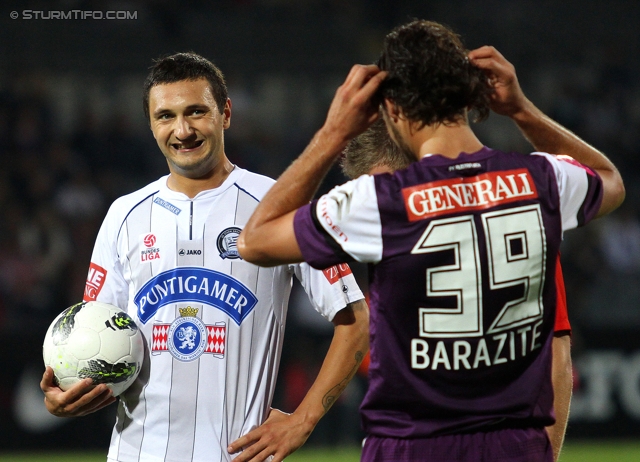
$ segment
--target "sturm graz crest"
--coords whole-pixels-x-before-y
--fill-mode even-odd
[[[237,249],[237,240],[242,230],[237,227],[229,227],[222,231],[217,238],[217,247],[220,253],[220,257],[223,259],[227,258],[232,259],[241,259]]]
[[[196,359],[202,355],[207,345],[207,333],[206,326],[199,318],[190,316],[177,318],[171,325],[168,332],[168,348],[173,357],[183,362],[188,362]]]
[[[57,345],[61,342],[67,339],[75,324],[75,317],[80,310],[85,306],[86,302],[81,302],[67,308],[52,328],[52,340],[54,345]]]
[[[94,383],[119,383],[125,381],[135,373],[138,368],[138,364],[125,361],[113,364],[103,360],[90,360],[88,363],[88,367],[83,368],[78,371],[78,377],[82,379],[87,378],[92,378]]]

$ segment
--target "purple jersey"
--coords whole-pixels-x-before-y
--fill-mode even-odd
[[[485,149],[453,159],[431,155],[392,175],[365,176],[336,188],[296,213],[294,222],[296,238],[306,261],[319,268],[350,260],[370,263],[371,348],[370,385],[361,408],[365,432],[383,437],[413,438],[506,427],[542,427],[552,423],[551,345],[556,306],[555,267],[563,231],[581,225],[595,217],[602,199],[602,184],[598,175],[568,157],[537,153],[528,156]]]

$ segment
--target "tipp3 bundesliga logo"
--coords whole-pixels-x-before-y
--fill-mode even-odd
[[[213,325],[206,325],[197,317],[198,309],[188,306],[179,309],[180,317],[170,324],[153,324],[151,354],[156,355],[168,351],[176,359],[183,362],[193,361],[206,352],[218,358],[224,358],[226,339],[226,323],[218,322]]]
[[[219,309],[228,315],[238,326],[254,308],[258,300],[254,294],[242,283],[229,275],[201,267],[179,267],[159,274],[150,280],[139,290],[134,299],[140,321],[144,324],[163,306],[176,303],[199,303]]]

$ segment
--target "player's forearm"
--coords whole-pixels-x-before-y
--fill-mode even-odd
[[[596,171],[602,179],[604,190],[603,202],[598,216],[611,212],[621,204],[625,196],[624,184],[617,168],[604,154],[561,125],[549,118],[532,103],[525,99],[521,110],[511,116],[524,135],[538,151],[554,154],[561,154],[570,156],[585,165]]]
[[[243,230],[238,240],[238,250],[243,259],[253,263],[268,266],[297,260],[284,258],[291,247],[282,236],[284,235],[283,228],[288,231],[289,223],[282,224],[283,219],[289,214],[306,204],[312,199],[323,179],[346,145],[347,141],[334,135],[333,131],[323,128],[315,136],[302,154],[282,175],[261,201]],[[264,237],[271,236],[270,240]]]
[[[344,390],[355,374],[369,349],[369,314],[366,301],[362,300],[349,305],[352,316],[345,309],[336,316],[342,316],[336,325],[332,341],[320,371],[314,383],[305,397],[294,413],[313,429],[323,415],[328,411]]]

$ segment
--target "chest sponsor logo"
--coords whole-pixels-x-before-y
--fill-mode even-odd
[[[205,268],[191,267],[179,267],[174,269],[161,273],[148,281],[135,295],[134,302],[137,308],[139,318],[144,325],[164,305],[175,303],[200,303],[214,307],[224,312],[239,325],[253,309],[258,301],[255,295],[242,283],[229,275]]]
[[[204,354],[210,354],[217,358],[224,358],[226,346],[226,323],[218,322],[212,325],[204,324],[197,316],[198,309],[189,306],[179,309],[181,316],[169,324],[154,324],[152,330],[151,355],[157,355],[167,351],[177,359],[184,362],[192,361]]]
[[[344,263],[327,268],[322,271],[329,283],[332,284],[336,283],[339,279],[352,273],[352,272],[348,264]]]
[[[241,232],[241,228],[235,227],[229,227],[222,231],[217,238],[217,246],[221,259],[241,259],[237,249],[237,240]]]
[[[484,209],[520,200],[537,198],[538,194],[532,177],[528,169],[517,169],[505,171],[491,172],[471,177],[447,179],[404,188],[402,192],[409,221],[416,221],[434,217],[439,215]]]
[[[155,197],[154,203],[177,215],[179,215],[181,211],[181,209],[170,203],[164,200],[159,197]]]
[[[91,261],[84,292],[83,301],[95,301],[103,286],[105,282],[107,274],[107,270],[96,264]]]
[[[155,246],[157,239],[155,235],[151,233],[147,233],[140,236],[142,244],[140,252],[140,261],[145,262],[160,259],[160,248]]]

